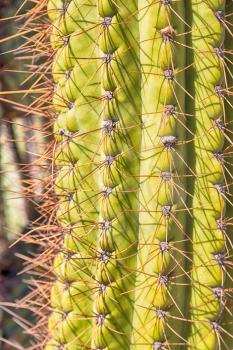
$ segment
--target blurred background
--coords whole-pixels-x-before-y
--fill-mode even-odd
[[[13,18],[22,3],[27,1],[7,0],[0,0],[0,46],[0,88],[2,92],[0,96],[0,350],[14,349],[14,343],[19,349],[29,345],[29,338],[23,330],[24,324],[21,318],[26,317],[29,323],[32,316],[27,315],[25,310],[17,310],[10,304],[26,296],[27,288],[23,280],[30,279],[29,275],[21,272],[25,267],[23,255],[27,252],[33,256],[36,249],[33,245],[26,244],[21,241],[11,245],[22,235],[29,231],[32,222],[39,218],[36,204],[39,199],[34,198],[31,190],[32,178],[41,178],[40,168],[33,165],[42,151],[43,144],[38,133],[40,118],[34,118],[23,110],[22,106],[30,103],[29,97],[17,93],[3,94],[4,91],[13,91],[21,88],[26,89],[31,82],[25,82],[28,76],[25,72],[25,62],[20,58],[20,54],[15,52],[16,48],[22,46],[22,54],[24,53],[23,44],[23,38],[13,38],[9,40],[3,39],[16,34],[20,24],[20,20]],[[31,6],[26,4],[23,11],[27,10],[26,6]]]

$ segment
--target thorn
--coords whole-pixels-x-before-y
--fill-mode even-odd
[[[65,46],[67,46],[69,42],[69,36],[64,36],[63,38],[63,42]]]
[[[214,154],[216,159],[222,164],[224,163],[224,159],[223,154],[222,152],[217,152]]]
[[[214,294],[217,299],[223,299],[225,295],[224,291],[222,287],[215,287],[217,288],[213,288],[213,290]]]
[[[112,17],[104,17],[102,23],[102,24],[105,30],[107,28],[111,25],[112,19]]]
[[[109,196],[112,192],[113,189],[109,187],[107,187],[102,191],[104,192],[104,196],[105,198],[109,197]]]
[[[225,192],[225,188],[223,184],[216,184],[215,187],[217,191],[221,194],[224,194]]]
[[[72,71],[71,69],[68,69],[65,74],[66,81],[67,80],[71,77],[70,76]]]
[[[169,215],[170,217],[171,213],[172,206],[162,206],[162,213],[163,215],[168,217]]]
[[[104,98],[107,100],[112,100],[114,96],[114,95],[113,91],[111,91],[107,90],[109,91],[105,91]]]
[[[174,39],[174,35],[175,31],[172,26],[168,26],[160,30],[160,33],[164,41],[172,41]]]
[[[168,276],[164,275],[161,275],[159,278],[159,283],[162,285],[167,285],[167,284],[169,280]]]
[[[73,253],[71,252],[67,252],[66,255],[65,259],[68,261],[72,259]]]
[[[212,327],[216,333],[220,333],[221,329],[220,324],[219,326],[218,322],[214,321],[209,322],[211,323]]]
[[[100,293],[104,293],[107,287],[107,286],[102,283],[100,283],[98,289],[98,290]]]
[[[174,71],[172,69],[168,69],[164,71],[164,75],[167,80],[173,80],[174,78]]]
[[[73,200],[74,194],[74,192],[73,192],[69,194],[68,193],[67,199],[69,203]]]
[[[163,180],[163,181],[167,182],[165,181],[170,181],[172,176],[171,173],[172,172],[164,171],[166,172],[162,172],[161,175],[161,176]]]
[[[99,253],[99,260],[104,263],[106,264],[109,260],[111,256],[111,253],[108,251],[102,251],[102,249]]]
[[[70,0],[68,0],[64,2],[63,5],[63,13],[64,15],[66,11],[67,11],[70,4]]]
[[[71,110],[74,106],[74,102],[70,101],[68,101],[67,104],[68,109]]]
[[[68,314],[68,312],[64,312],[63,310],[62,317],[62,321],[63,321],[67,318]]]
[[[215,12],[215,16],[217,17],[220,22],[224,22],[225,20],[225,15],[224,11],[220,10]]]
[[[109,134],[113,131],[114,131],[116,127],[116,123],[118,123],[114,120],[110,119],[109,120],[105,120],[103,123],[103,129],[105,133],[105,134]]]
[[[64,291],[67,291],[69,289],[70,285],[70,283],[69,282],[65,282],[63,288]]]
[[[174,150],[174,147],[177,142],[177,138],[174,136],[163,136],[165,137],[161,137],[161,141],[165,148],[168,148],[170,150]]]
[[[153,345],[153,349],[156,350],[162,350],[163,346],[162,342],[158,341],[154,341]]]
[[[158,308],[155,312],[157,317],[160,319],[164,319],[166,315],[166,311],[159,309]]]
[[[164,114],[167,116],[173,116],[175,113],[175,106],[173,105],[166,105],[164,109]]]
[[[218,120],[213,120],[213,122],[217,128],[221,129],[219,130],[224,130],[224,124],[222,120],[220,119],[216,119]]]
[[[225,91],[224,92],[224,87],[221,85],[216,85],[215,88],[215,92],[216,92],[218,96],[223,97],[224,97]]]
[[[216,220],[217,224],[217,227],[224,233],[226,233],[226,230],[227,226],[225,221],[221,218],[221,219]]]
[[[214,256],[216,260],[220,266],[224,266],[225,265],[224,258],[224,254],[222,253],[217,253],[219,254],[215,254]]]
[[[108,53],[104,55],[103,60],[105,64],[109,64],[111,62],[113,55],[109,53]]]
[[[215,52],[217,56],[221,58],[222,60],[224,57],[224,52],[222,48],[220,47],[218,47],[214,49]]]
[[[102,226],[102,231],[106,232],[111,226],[111,221],[109,220],[105,220],[107,221],[103,221]]]
[[[164,5],[170,5],[172,2],[172,0],[160,0],[161,4]]]
[[[73,132],[70,131],[66,129],[60,128],[58,130],[59,135],[62,136],[72,137],[73,136]]]
[[[108,166],[109,166],[113,163],[114,159],[114,157],[112,156],[106,156],[105,161],[107,165]]]
[[[105,320],[106,315],[104,314],[96,314],[96,324],[100,326],[103,325],[103,324]]]
[[[167,242],[163,241],[165,242],[160,242],[160,251],[163,252],[168,252],[170,249],[168,242]]]

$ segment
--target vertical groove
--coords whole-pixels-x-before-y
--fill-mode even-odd
[[[192,34],[191,45],[193,50],[194,68],[194,89],[192,93],[195,99],[194,113],[195,127],[195,138],[194,142],[196,163],[194,170],[195,175],[192,207],[193,223],[192,239],[193,253],[192,271],[191,276],[192,282],[190,307],[191,325],[191,333],[189,339],[188,348],[199,350],[215,350],[218,346],[218,339],[221,326],[219,319],[221,312],[221,298],[224,286],[225,242],[223,223],[225,212],[225,190],[224,175],[222,163],[222,150],[224,142],[224,136],[221,129],[223,113],[224,91],[222,61],[224,33],[224,11],[225,1],[205,0],[207,1],[191,0],[192,22]]]
[[[93,328],[92,349],[128,350],[132,325],[132,312],[134,304],[134,288],[138,232],[138,205],[139,161],[141,122],[140,80],[139,59],[139,46],[137,12],[137,0],[98,0],[98,11],[102,24],[99,35],[99,46],[102,59],[101,75],[102,91],[102,146],[101,150],[102,158],[101,168],[102,172],[102,196],[100,206],[100,216],[101,228],[98,240],[97,253],[96,288],[94,310],[95,319]]]
[[[184,288],[183,284],[185,279],[184,264],[184,258],[181,252],[185,250],[185,242],[188,238],[184,235],[185,195],[185,152],[182,144],[185,139],[184,94],[184,71],[185,63],[183,43],[184,23],[184,1],[141,1],[139,3],[140,57],[142,73],[142,128],[140,187],[140,224],[137,266],[137,277],[135,289],[135,305],[133,323],[133,331],[131,349],[169,349],[185,343],[182,333],[182,329],[186,325],[177,318],[183,319],[184,299]]]

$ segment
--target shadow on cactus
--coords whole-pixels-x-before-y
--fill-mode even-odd
[[[31,88],[17,92],[38,97],[29,105],[19,105],[29,114],[44,118],[44,126],[40,130],[48,146],[43,155],[38,157],[37,163],[44,167],[43,190],[40,194],[40,219],[22,239],[40,246],[40,253],[34,258],[25,257],[30,275],[31,293],[16,305],[31,310],[35,315],[35,324],[29,327],[24,322],[24,328],[32,337],[32,349],[59,350],[164,350],[179,349],[202,350],[231,350],[233,341],[233,314],[232,293],[233,289],[232,228],[232,157],[233,11],[233,2],[221,0],[48,0],[36,0],[33,8],[25,14],[17,15],[25,20],[19,34],[26,36],[25,43],[18,48],[18,55],[25,60]],[[29,187],[29,196],[36,191],[36,185]]]

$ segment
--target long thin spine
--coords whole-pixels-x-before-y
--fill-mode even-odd
[[[132,313],[134,305],[134,291],[137,245],[138,241],[138,198],[139,176],[139,161],[141,121],[140,77],[138,24],[137,17],[137,1],[113,0],[98,0],[98,11],[102,24],[99,40],[100,55],[102,59],[102,65],[101,76],[103,101],[101,118],[102,122],[102,179],[101,186],[102,194],[100,206],[100,221],[102,225],[98,240],[97,253],[97,263],[94,313],[95,317],[93,328],[92,349],[117,350],[121,349],[128,350],[130,345],[130,337],[132,326]]]
[[[218,335],[221,327],[219,319],[221,314],[222,306],[220,294],[224,287],[225,243],[224,231],[222,223],[225,215],[225,185],[221,154],[224,142],[224,136],[221,129],[222,118],[224,113],[223,103],[224,99],[224,80],[222,64],[222,60],[224,33],[225,1],[210,0],[202,1],[192,0],[190,9],[192,14],[191,20],[192,24],[192,34],[191,45],[193,52],[194,74],[194,82],[192,94],[195,98],[194,109],[194,119],[191,127],[195,133],[195,138],[194,142],[195,152],[194,156],[195,160],[194,169],[195,174],[192,210],[193,219],[192,246],[192,253],[193,263],[191,276],[192,282],[190,307],[191,327],[191,334],[188,341],[188,348],[194,350],[213,350],[220,346],[218,342]]]
[[[96,0],[90,0],[84,1],[80,0],[65,2],[51,0],[48,4],[48,13],[53,22],[52,27],[51,43],[55,51],[53,70],[53,75],[55,83],[55,91],[53,99],[53,105],[56,112],[56,120],[54,130],[57,141],[55,156],[55,169],[58,173],[56,177],[55,191],[59,200],[57,212],[57,220],[64,236],[54,261],[54,271],[56,278],[51,294],[51,305],[52,311],[49,317],[49,332],[50,338],[45,349],[90,349],[91,343],[91,332],[93,317],[92,313],[95,263],[95,252],[98,228],[99,178],[99,168],[100,164],[99,147],[101,135],[100,131],[101,125],[100,121],[101,95],[98,66],[98,48],[96,43],[98,36],[98,22]]]
[[[184,215],[186,211],[185,204],[184,178],[185,170],[185,153],[181,143],[185,139],[184,96],[184,74],[183,70],[185,65],[182,33],[184,32],[184,13],[185,1],[149,1],[139,1],[140,58],[142,74],[142,135],[140,181],[141,181],[139,198],[140,204],[140,224],[137,266],[137,277],[135,289],[135,303],[131,349],[166,349],[185,342],[181,334],[186,324],[178,321],[176,317],[183,318],[184,304],[184,281],[185,273],[183,272],[184,260],[180,252],[185,250]]]

